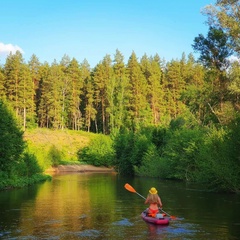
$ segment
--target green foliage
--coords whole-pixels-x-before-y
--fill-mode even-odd
[[[205,10],[207,10],[205,12],[208,17],[208,22],[209,26],[220,27],[221,27],[229,38],[231,43],[230,46],[235,52],[239,54],[240,50],[239,34],[240,30],[240,26],[239,21],[240,23],[239,8],[239,1],[237,0],[225,1],[227,0],[219,0],[213,5],[208,5]]]
[[[95,166],[107,166],[105,167],[113,166],[114,159],[115,157],[115,153],[112,145],[113,143],[110,137],[100,134],[94,137],[89,144],[89,145],[83,148],[78,151],[78,157],[79,161],[94,165]]]
[[[11,178],[26,177],[31,177],[36,174],[42,173],[42,170],[38,164],[37,160],[35,155],[31,154],[32,153],[25,152],[18,161],[13,167],[11,173]]]
[[[161,177],[164,177],[164,173],[162,172],[163,168],[162,168],[160,163],[161,159],[159,155],[157,147],[153,144],[151,144],[145,152],[141,158],[141,165],[139,166],[134,166],[134,170],[136,175],[141,176]]]
[[[82,94],[83,82],[84,80],[89,77],[90,73],[87,66],[83,65],[82,66],[82,73],[81,75],[81,70],[79,64],[76,59],[72,59],[72,61],[64,67],[64,71],[66,75],[67,79],[66,84],[64,85],[69,85],[69,89],[65,86],[66,97],[67,99],[66,103],[67,107],[66,108],[67,116],[65,117],[68,122],[69,129],[70,128],[76,130],[80,129],[82,125],[81,113],[79,107],[81,99],[78,97]],[[68,118],[66,117],[69,116]]]
[[[60,162],[62,162],[60,161],[64,159],[63,153],[54,145],[53,144],[50,148],[47,156],[49,160],[52,164],[50,165],[55,166],[59,165]]]
[[[0,185],[0,189],[15,187],[20,187],[28,185],[40,181],[44,180],[48,177],[41,175],[42,170],[39,166],[36,157],[32,154],[26,151],[26,144],[23,139],[23,133],[18,127],[16,121],[13,116],[10,110],[7,106],[7,104],[0,100],[0,116],[1,114],[0,123]]]
[[[0,190],[15,188],[19,188],[34,184],[48,180],[51,180],[51,176],[43,174],[34,174],[36,175],[32,175],[31,178],[27,177],[8,178],[1,178],[1,174],[0,177]]]
[[[196,157],[199,151],[202,146],[203,137],[204,137],[203,131],[197,128],[191,129],[184,127],[169,132],[167,143],[163,153],[164,159],[167,159],[168,163],[168,168],[171,168],[171,172],[168,176],[168,178],[180,179],[181,180],[193,181],[195,172],[197,169]]]
[[[12,114],[9,107],[1,100],[0,101],[0,117],[1,115],[0,122],[0,171],[3,171],[9,174],[10,174],[11,171],[13,166],[17,163],[23,152],[25,147],[25,143],[23,140],[23,133],[17,125],[17,123]]]
[[[226,128],[222,127],[218,129],[214,127],[208,128],[201,128],[190,118],[184,117],[171,122],[170,128],[143,128],[135,133],[126,131],[118,135],[114,140],[114,145],[116,153],[116,159],[115,163],[117,168],[121,174],[133,174],[141,176],[145,176],[156,177],[202,183],[206,184],[210,189],[216,191],[239,192],[240,188],[240,163],[239,161],[240,135],[235,133],[240,133],[240,118],[238,118]]]
[[[131,159],[131,154],[134,144],[134,135],[132,131],[122,131],[121,133],[117,135],[114,139],[114,148],[116,156],[116,158],[114,162],[116,169],[120,174],[125,175],[133,175],[134,173],[134,169],[130,159]]]
[[[157,147],[158,150],[160,150],[165,146],[167,139],[167,129],[162,127],[157,127],[159,128],[153,128],[152,135],[152,140],[153,144]]]
[[[149,139],[147,135],[143,134],[140,131],[139,134],[137,132],[134,136],[134,145],[132,150],[131,151],[131,163],[135,166],[139,166],[142,164],[142,160],[144,155],[148,150],[151,144],[151,139]]]
[[[193,49],[200,52],[200,56],[199,59],[203,64],[204,66],[217,69],[220,70],[226,69],[229,65],[229,61],[227,58],[232,55],[232,52],[230,47],[228,46],[230,45],[228,36],[227,36],[221,28],[217,28],[211,27],[210,26],[208,34],[206,38],[201,34],[197,37],[194,40]]]
[[[27,152],[23,154],[23,160],[27,170],[27,174],[24,176],[30,176],[30,177],[36,174],[42,173],[42,170],[38,164],[37,160],[35,155]]]
[[[133,51],[127,63],[127,68],[129,77],[130,89],[131,93],[129,96],[129,103],[128,114],[130,121],[133,125],[133,127],[138,129],[142,125],[146,126],[150,124],[151,122],[151,115],[150,106],[148,103],[147,94],[148,96],[148,84],[146,79],[142,71],[136,55]]]
[[[49,151],[50,147],[40,145],[40,144],[37,146],[34,144],[30,142],[28,142],[28,149],[29,153],[34,154],[36,156],[38,164],[39,165],[41,169],[45,170],[50,167],[51,167],[52,163],[52,157],[50,160],[49,155]]]
[[[232,65],[230,69],[229,68],[229,73],[230,83],[228,87],[228,89],[230,92],[231,96],[235,97],[234,98],[234,102],[238,103],[239,99],[240,89],[240,63],[236,61],[232,64]]]
[[[158,170],[159,148],[162,147],[164,139],[165,131],[161,129],[157,129],[150,127],[146,128],[143,128],[135,133],[131,131],[126,131],[119,134],[114,140],[114,146],[116,154],[116,159],[115,163],[116,167],[121,174],[126,175],[132,175],[134,174],[148,176],[159,176],[157,173]],[[159,140],[158,136],[161,136]]]
[[[239,192],[240,190],[240,166],[239,157],[240,137],[239,133],[240,129],[240,120],[236,119],[229,127],[228,129],[220,128],[221,129],[212,128],[209,132],[207,136],[204,141],[204,145],[199,153],[198,160],[198,166],[201,170],[197,176],[197,180],[208,184],[209,188],[214,189],[218,191]]]
[[[211,122],[221,122],[220,115],[224,115],[225,111],[221,112],[224,102],[229,101],[237,104],[238,98],[236,94],[236,70],[233,75],[226,72],[210,71],[195,61],[191,54],[187,59],[184,53],[180,60],[173,60],[168,63],[163,62],[157,54],[153,57],[145,54],[139,62],[134,51],[125,65],[123,55],[117,50],[113,62],[110,56],[106,55],[98,65],[91,70],[86,59],[81,64],[65,55],[60,63],[54,61],[51,65],[47,63],[41,64],[34,54],[28,64],[24,63],[21,53],[11,54],[6,60],[6,64],[0,70],[0,82],[1,96],[5,97],[13,106],[15,113],[19,118],[24,130],[32,128],[36,126],[54,129],[64,129],[85,130],[93,132],[116,135],[122,127],[135,130],[151,125],[158,126],[167,126],[171,120],[183,114],[187,108],[205,125]],[[210,40],[218,39],[221,44],[217,48],[219,54],[226,53],[221,41],[228,40],[213,30]],[[232,86],[227,89],[228,81],[231,77],[235,79]],[[228,91],[234,91],[234,95],[228,100]],[[222,58],[219,64],[224,64]]]

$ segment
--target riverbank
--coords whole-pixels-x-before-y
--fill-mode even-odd
[[[92,165],[82,164],[84,165],[80,165],[74,164],[76,165],[58,165],[57,167],[53,167],[49,168],[44,172],[49,173],[53,173],[70,172],[115,172],[114,168],[101,167],[97,167]]]

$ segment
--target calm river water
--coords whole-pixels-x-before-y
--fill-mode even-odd
[[[235,195],[211,193],[197,190],[193,187],[183,183],[147,178],[129,178],[121,177],[113,173],[73,173],[56,175],[50,181],[27,188],[0,192],[0,239],[114,239],[137,239],[182,239],[240,239],[240,195]],[[172,219],[168,226],[157,226],[144,222],[140,216],[141,211],[145,209],[144,200],[136,194],[128,192],[123,186],[127,182],[131,185],[141,194],[146,196],[150,187],[156,187],[162,199],[164,211],[177,217],[176,221]]]

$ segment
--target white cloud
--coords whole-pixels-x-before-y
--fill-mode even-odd
[[[232,63],[236,61],[240,62],[240,58],[236,56],[233,55],[229,57],[229,61]]]
[[[25,53],[24,52],[19,46],[11,44],[5,44],[1,42],[0,43],[0,56],[4,56],[4,57],[10,54],[11,51],[13,54],[16,53],[17,50],[21,52],[21,53]]]

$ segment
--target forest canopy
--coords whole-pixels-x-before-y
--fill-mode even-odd
[[[21,53],[10,54],[0,72],[0,95],[11,104],[24,129],[38,126],[48,128],[82,130],[106,134],[119,132],[120,128],[136,129],[142,126],[159,126],[169,124],[171,120],[181,115],[192,114],[201,125],[208,125],[212,123],[225,124],[232,120],[239,109],[239,62],[229,63],[226,69],[221,68],[227,61],[228,54],[220,57],[221,52],[213,58],[216,64],[212,65],[203,64],[195,60],[192,54],[186,57],[184,52],[181,59],[165,62],[157,55],[148,57],[145,53],[139,60],[133,51],[126,64],[124,64],[124,58],[120,51],[116,50],[113,61],[109,54],[91,70],[86,60],[80,64],[75,58],[71,59],[64,55],[59,64],[55,61],[50,65],[46,62],[41,64],[36,56],[32,56],[28,63],[25,62]],[[195,48],[202,50],[198,47],[205,38],[195,38]],[[210,61],[211,56],[202,55],[203,62]],[[211,35],[207,38],[216,37]]]

